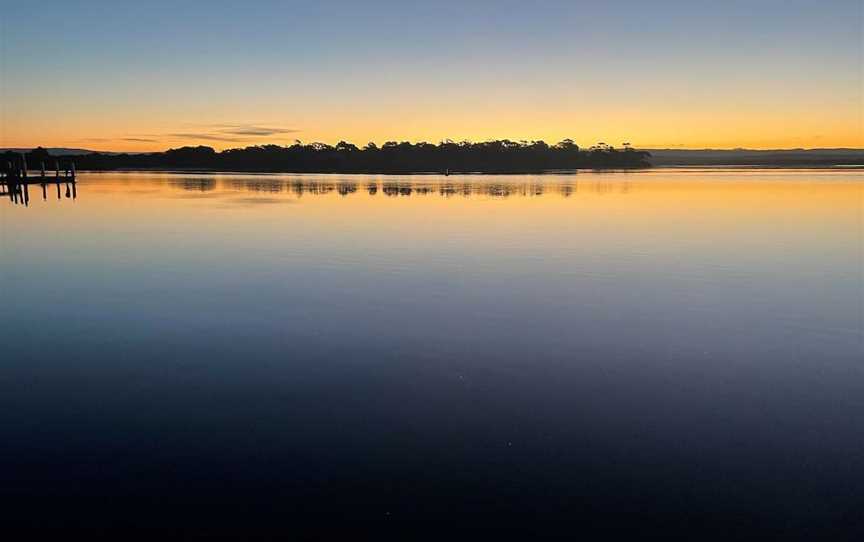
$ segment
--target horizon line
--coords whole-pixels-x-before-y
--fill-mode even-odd
[[[652,145],[640,146],[630,145],[629,147],[635,150],[649,151],[724,152],[785,152],[798,151],[802,152],[825,151],[857,151],[864,152],[864,147],[848,147],[844,146],[824,147],[793,147],[779,148],[775,147],[765,148],[743,147],[683,147]],[[82,147],[48,146],[39,145],[31,146],[0,147],[0,152],[11,152],[31,151],[38,148],[68,151],[84,151],[90,153],[130,154],[144,154],[163,153],[173,149],[203,147],[214,148],[209,145],[203,144],[188,144],[156,150],[126,151],[98,150]],[[474,144],[500,141],[523,142],[546,142],[542,139],[530,140],[515,140],[514,139],[490,139],[479,141],[445,139],[435,143],[423,140],[412,141],[408,140],[397,141],[389,139],[385,142],[409,143],[413,145],[424,143],[439,145],[447,141],[458,143],[468,142]],[[240,147],[227,147],[221,150],[213,149],[217,152],[236,149],[243,149],[251,147],[274,146],[289,148],[297,142],[290,144],[266,143],[253,143]],[[321,143],[332,146],[336,145],[317,141],[305,142],[300,142],[301,146]],[[587,149],[598,144],[584,147],[574,142],[581,149]],[[381,147],[377,142],[369,141]],[[352,144],[350,141],[340,140]],[[622,146],[613,148],[626,148]]]

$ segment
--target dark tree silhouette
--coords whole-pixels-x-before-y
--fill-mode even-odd
[[[79,169],[100,170],[125,169],[188,169],[237,171],[368,173],[473,172],[491,173],[532,172],[586,168],[633,168],[648,167],[648,152],[634,150],[627,144],[622,151],[602,143],[583,151],[569,138],[551,146],[542,141],[522,141],[500,140],[475,143],[446,140],[438,144],[388,141],[379,147],[373,142],[361,148],[343,140],[334,146],[323,143],[304,144],[298,141],[289,146],[261,145],[218,152],[207,146],[184,147],[156,153],[132,154],[91,154],[62,157],[63,162],[74,160]],[[43,148],[29,152],[28,162],[32,166],[49,157]],[[3,161],[13,161],[17,158],[10,153]]]

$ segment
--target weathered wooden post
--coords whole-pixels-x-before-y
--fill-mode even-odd
[[[55,159],[55,178],[58,179],[59,179],[60,175],[59,166],[59,159]]]
[[[76,170],[75,163],[73,160],[71,163],[71,175],[73,182],[74,182],[76,175]]]
[[[22,173],[21,178],[22,176],[22,180],[27,178],[27,170],[26,155],[23,153],[21,153]]]
[[[45,177],[45,163],[46,162],[42,161],[40,163],[40,171],[42,179],[46,178]]]

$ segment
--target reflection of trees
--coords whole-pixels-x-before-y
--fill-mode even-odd
[[[286,188],[283,183],[276,183],[265,180],[240,180],[231,182],[232,188],[239,190],[244,190],[252,192],[275,193],[283,192]]]
[[[216,186],[215,180],[211,178],[186,178],[174,183],[184,190],[205,192],[214,190]]]
[[[444,198],[461,197],[465,198],[480,197],[500,199],[515,197],[541,197],[551,195],[570,197],[577,193],[578,186],[575,180],[552,184],[541,179],[526,181],[477,180],[472,182],[430,181],[427,175],[420,180],[391,180],[382,182],[368,181],[364,187],[368,196],[374,197],[381,193],[388,197],[404,197],[437,195]],[[352,180],[333,181],[308,178],[283,179],[258,177],[233,179],[226,182],[232,189],[268,193],[289,192],[298,197],[309,195],[322,196],[333,193],[343,197],[348,197],[356,193],[361,185]],[[627,194],[631,188],[630,182],[623,182],[599,180],[588,185],[591,191],[598,194],[616,193]],[[192,178],[173,183],[182,190],[209,191],[216,189],[217,181],[213,179],[202,179]]]
[[[441,183],[439,190],[439,194],[444,197],[451,197],[456,195],[457,191],[456,187],[451,183]]]
[[[502,198],[509,197],[513,192],[514,187],[512,185],[498,184],[492,184],[487,186],[486,194],[493,197],[498,197]],[[521,191],[522,195],[525,195],[524,184]]]
[[[335,183],[331,182],[323,182],[311,180],[297,180],[291,183],[291,191],[299,197],[306,193],[317,195],[324,195],[333,192],[335,189]]]
[[[346,196],[353,193],[357,191],[357,185],[353,182],[344,181],[339,183],[337,188],[338,192],[341,196]]]
[[[382,185],[382,192],[387,196],[393,197],[394,196],[411,196],[414,192],[416,187],[409,182],[384,182]]]

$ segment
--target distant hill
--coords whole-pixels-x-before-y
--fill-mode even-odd
[[[94,151],[86,149],[70,148],[45,148],[52,156],[72,156],[92,154],[101,151]],[[14,152],[19,153],[32,151],[34,147],[28,148],[0,148],[0,152]],[[117,153],[109,153],[113,155]]]
[[[72,148],[45,148],[51,156],[76,156],[92,154],[118,155],[124,153],[107,151],[95,151],[86,149]],[[5,152],[28,152],[33,151],[34,147],[28,148],[0,148],[0,153]],[[136,153],[128,153],[132,155]]]
[[[754,166],[796,167],[844,165],[864,165],[864,149],[838,148],[828,148],[824,149],[788,149],[766,150],[735,149],[729,150],[705,149],[644,149],[652,154],[649,160],[654,166],[692,166],[701,165],[720,166],[724,165],[737,166],[745,165]]]

